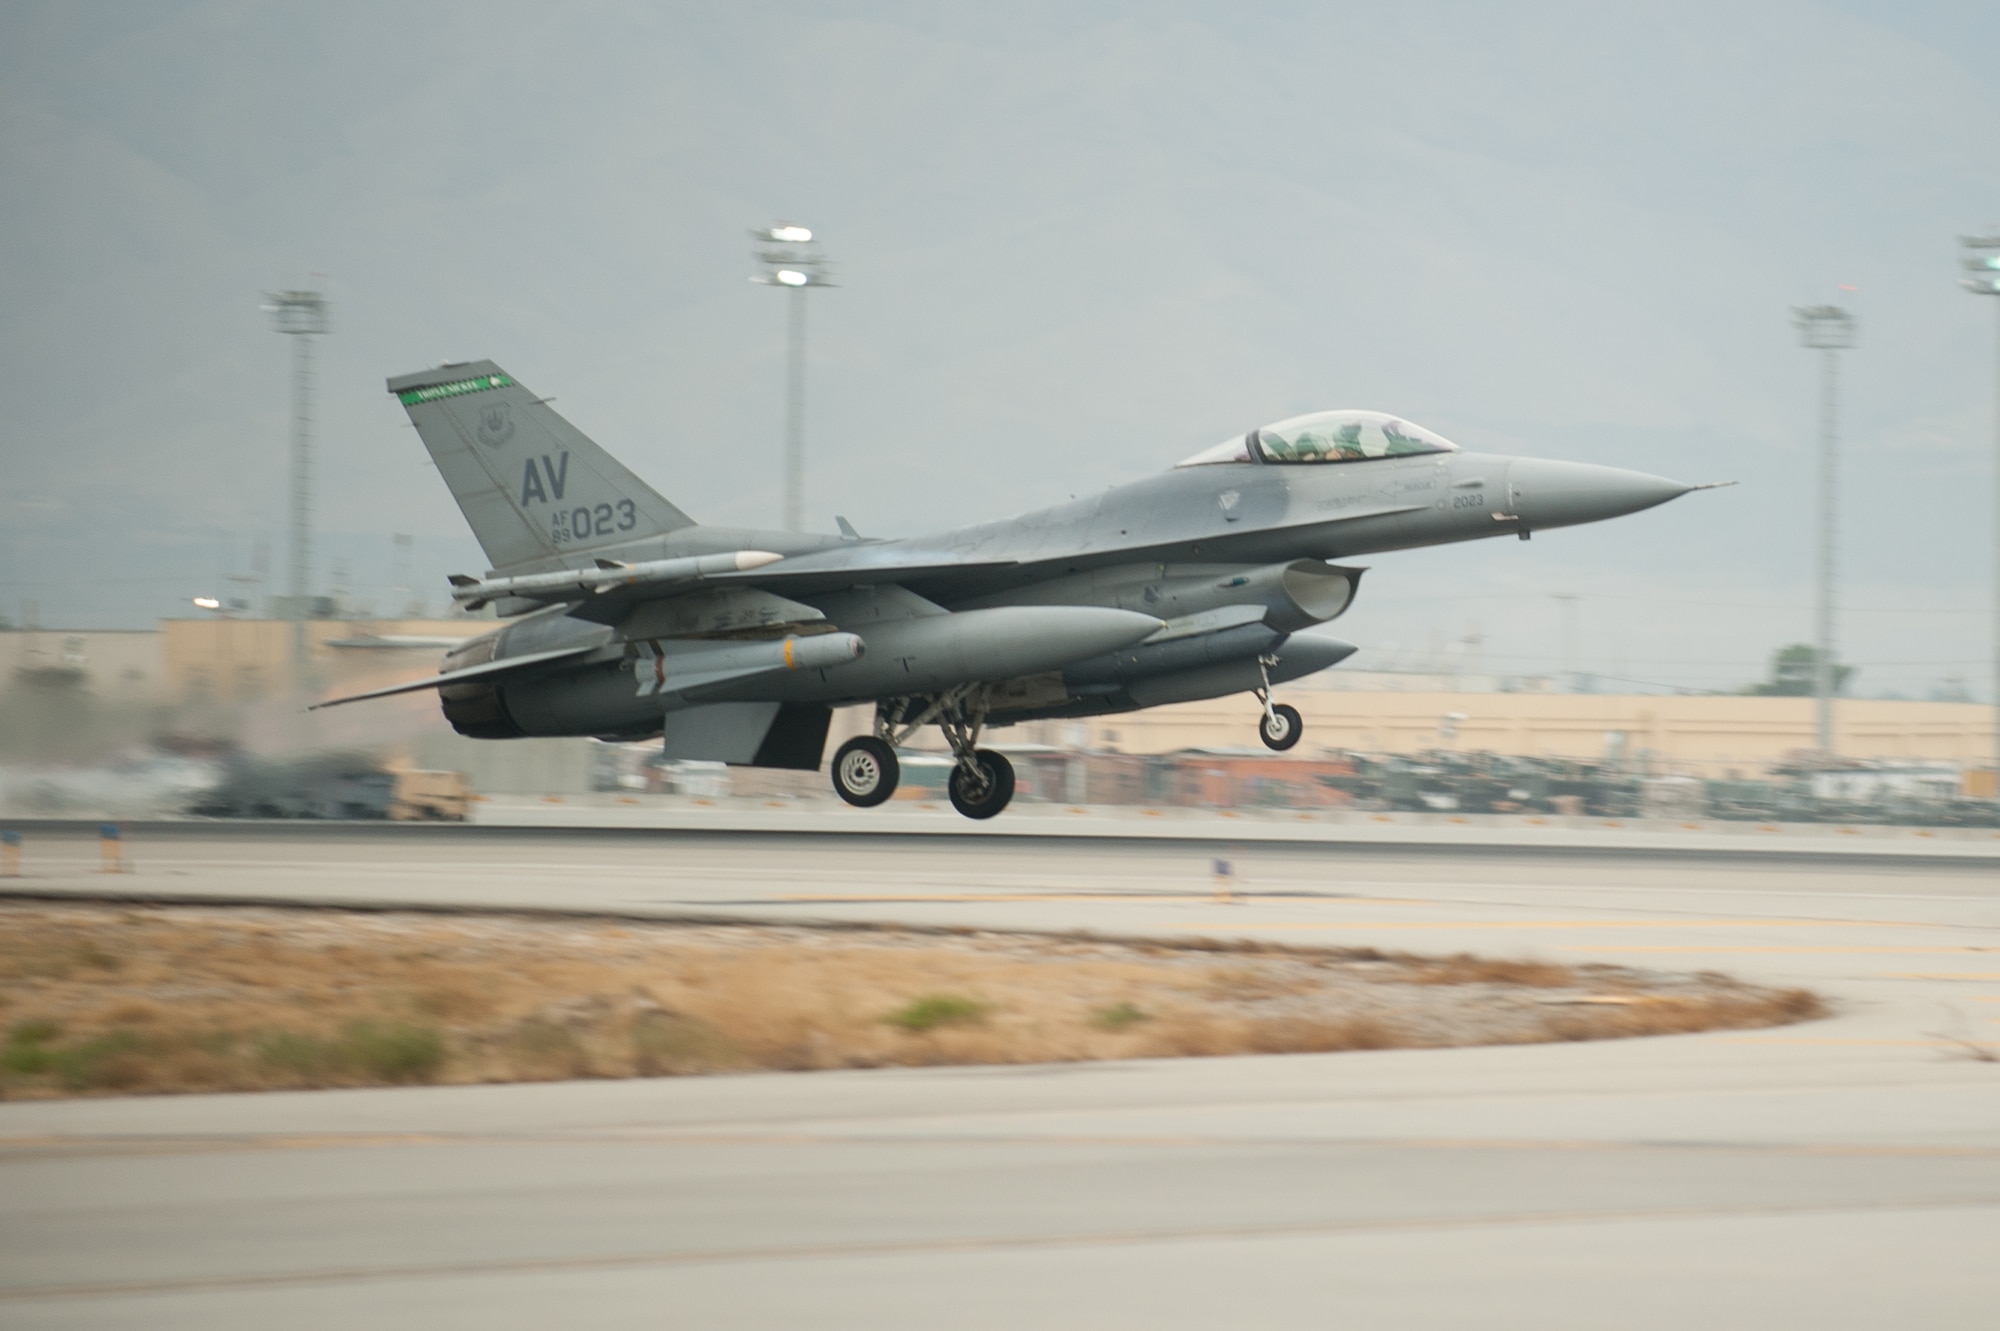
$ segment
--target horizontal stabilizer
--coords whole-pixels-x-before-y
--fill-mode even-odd
[[[563,659],[577,657],[596,650],[594,644],[517,656],[449,672],[444,672],[406,683],[313,704],[306,710],[315,710],[360,701],[447,686],[459,683],[502,676],[525,668]]]

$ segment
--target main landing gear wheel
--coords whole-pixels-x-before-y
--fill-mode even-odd
[[[970,756],[971,771],[965,763],[953,767],[947,782],[948,795],[954,807],[964,816],[974,819],[988,819],[1000,813],[1009,803],[1015,790],[1015,773],[1010,761],[1002,754],[991,750],[979,749]]]
[[[1289,750],[1299,742],[1303,732],[1302,716],[1295,708],[1287,704],[1272,704],[1260,723],[1259,733],[1263,743],[1269,748],[1276,751]]]
[[[865,808],[877,806],[892,797],[899,783],[900,765],[893,748],[881,738],[862,736],[850,740],[837,751],[832,764],[832,781],[837,794],[850,805]]]

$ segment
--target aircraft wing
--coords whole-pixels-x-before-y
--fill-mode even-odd
[[[860,546],[791,558],[762,568],[719,576],[711,581],[769,588],[774,591],[804,593],[840,590],[853,586],[892,582],[908,584],[934,578],[993,571],[1018,566],[1016,559],[969,559],[944,552],[903,550],[881,546]]]
[[[963,559],[933,551],[911,552],[866,546],[813,553],[750,569],[707,575],[698,583],[655,588],[644,585],[613,587],[571,605],[571,617],[615,625],[638,603],[682,595],[704,588],[737,587],[764,589],[783,596],[819,594],[860,586],[895,583],[915,588],[930,580],[995,571],[1018,566],[1019,560]]]
[[[418,691],[464,682],[501,676],[529,667],[554,661],[578,657],[597,650],[595,644],[515,656],[454,671],[440,673],[409,682],[313,704],[306,710],[316,710],[353,702]]]

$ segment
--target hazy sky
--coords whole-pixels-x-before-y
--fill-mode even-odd
[[[808,516],[898,535],[995,517],[1143,475],[1244,427],[1318,407],[1365,406],[1406,414],[1469,447],[1570,458],[1743,485],[1596,528],[1383,557],[1338,632],[1365,647],[1353,664],[1410,662],[1476,632],[1491,670],[1550,670],[1561,652],[1556,592],[1580,592],[1583,665],[1662,684],[1729,685],[1758,676],[1772,647],[1809,635],[1815,361],[1796,346],[1787,307],[1842,296],[1860,317],[1862,345],[1844,363],[1843,642],[1865,692],[1921,693],[1954,673],[1985,690],[1992,530],[1992,392],[1999,303],[1955,288],[1955,237],[2000,217],[2000,5],[1783,1],[1344,4],[481,4],[12,3],[0,8],[0,611],[66,626],[142,626],[247,569],[260,534],[283,564],[288,348],[259,309],[259,291],[324,278],[336,329],[321,345],[317,515],[322,589],[343,560],[359,599],[387,606],[392,532],[415,536],[417,587],[439,605],[444,576],[483,562],[382,379],[446,360],[493,357],[701,520],[775,524],[782,408],[783,300],[748,283],[747,227],[787,217],[821,232],[843,285],[812,298]]]

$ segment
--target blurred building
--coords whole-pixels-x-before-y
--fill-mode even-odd
[[[292,669],[291,621],[219,617],[164,621],[153,631],[0,629],[0,761],[21,771],[56,765],[70,770],[147,761],[146,754],[236,751],[268,761],[338,750],[409,766],[418,739],[449,731],[433,694],[414,694],[364,706],[309,713],[311,700],[427,676],[437,670],[446,648],[492,626],[486,620],[313,620],[306,625],[310,650],[302,672]],[[552,741],[588,747],[587,740]]]
[[[1014,757],[1017,771],[1024,774],[1026,793],[1043,800],[1075,804],[1154,804],[1197,807],[1269,806],[1303,808],[1339,806],[1349,798],[1321,779],[1352,771],[1345,761],[1273,753],[1260,748],[1202,749],[1155,755],[1042,751]]]
[[[165,695],[170,701],[196,703],[250,703],[297,693],[331,694],[359,691],[436,671],[444,652],[464,639],[494,628],[493,621],[473,618],[356,620],[320,619],[306,621],[307,655],[303,678],[295,678],[291,654],[291,620],[220,617],[161,620],[159,649]]]
[[[0,629],[0,688],[16,685],[77,688],[98,696],[149,702],[164,697],[166,689],[160,635],[157,631]]]
[[[617,787],[618,749],[586,738],[527,738],[501,741],[469,739],[458,735],[441,723],[394,746],[392,760],[426,770],[459,772],[471,790],[481,795],[573,795]]]
[[[1811,698],[1555,693],[1541,680],[1334,670],[1279,690],[1306,720],[1304,741],[1287,755],[1267,754],[1256,745],[1257,703],[1246,695],[1086,720],[1035,722],[991,732],[992,742],[1026,759],[1036,797],[1080,803],[1084,792],[1131,788],[1130,801],[1168,798],[1156,765],[1118,763],[1122,756],[1201,752],[1204,760],[1175,770],[1217,771],[1216,791],[1186,794],[1194,803],[1224,803],[1222,783],[1247,792],[1261,783],[1313,784],[1310,774],[1287,767],[1344,753],[1407,754],[1439,750],[1642,763],[1654,771],[1723,779],[1757,777],[1815,743]],[[162,621],[157,631],[0,630],[0,690],[24,699],[60,689],[97,699],[254,718],[235,731],[271,750],[346,746],[388,750],[401,761],[437,766],[481,772],[484,790],[587,789],[595,780],[586,740],[468,741],[452,736],[427,692],[305,715],[305,699],[362,691],[434,672],[448,647],[493,627],[489,619],[309,620],[305,678],[293,677],[289,620],[206,617]],[[1980,769],[1994,763],[1989,708],[1968,702],[1848,700],[1837,709],[1836,751],[1847,758]],[[826,751],[870,725],[870,708],[847,708],[837,713]],[[767,783],[740,772],[742,788],[785,794],[795,782],[824,783],[811,774],[773,774]],[[917,749],[941,748],[932,730],[911,739]]]
[[[1346,751],[1398,755],[1440,750],[1650,763],[1655,770],[1718,778],[1757,776],[1815,744],[1812,698],[1527,693],[1395,692],[1283,688],[1279,695],[1301,711],[1305,738],[1291,756],[1308,760]],[[1075,722],[1036,722],[1000,732],[998,741],[1139,754],[1238,749],[1256,742],[1257,703],[1246,695]],[[1845,757],[1982,767],[1994,761],[1990,708],[1970,703],[1843,700],[1837,711],[1836,751]]]

